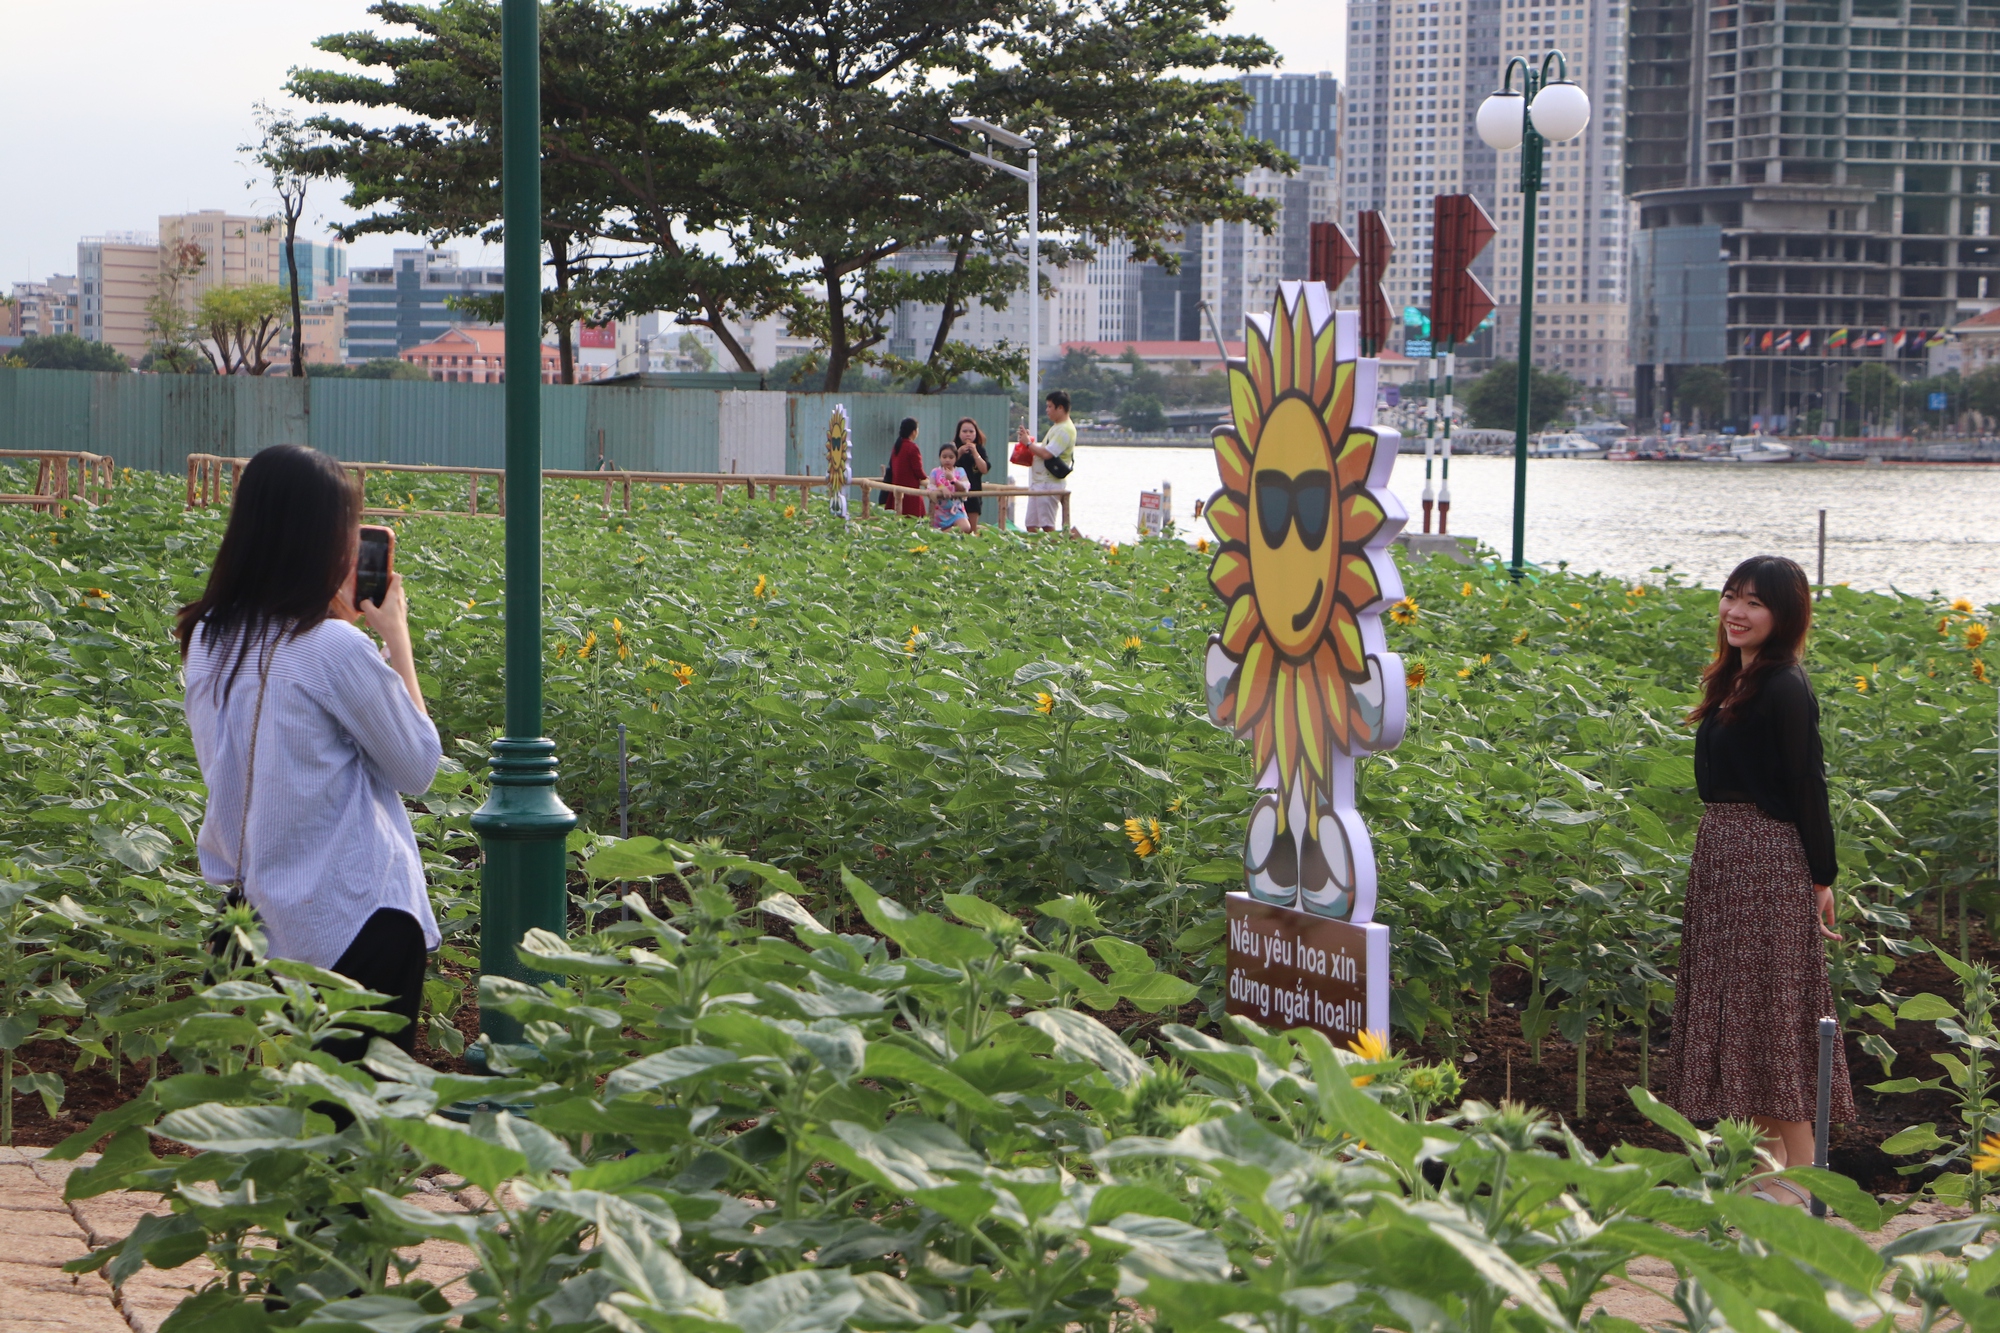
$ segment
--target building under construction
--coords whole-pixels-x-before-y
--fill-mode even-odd
[[[1844,378],[1854,366],[1876,360],[1906,377],[1923,373],[1927,347],[1958,321],[2000,305],[1990,197],[2000,142],[2000,0],[1822,0],[1739,4],[1732,0],[1644,0],[1631,8],[1626,184],[1640,215],[1631,250],[1630,335],[1637,412],[1643,426],[1672,409],[1676,382],[1692,366],[1720,366],[1729,378],[1727,421],[1741,429],[1834,428],[1844,417]]]

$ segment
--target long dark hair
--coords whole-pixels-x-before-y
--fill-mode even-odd
[[[180,608],[174,630],[184,659],[199,627],[204,645],[235,643],[238,651],[224,682],[225,695],[253,643],[261,642],[273,628],[297,636],[325,621],[347,575],[351,543],[361,515],[362,499],[353,477],[330,456],[305,446],[289,444],[262,449],[248,462],[234,491],[230,516],[201,598]]]
[[[899,441],[905,439],[913,439],[919,427],[918,421],[914,418],[903,418],[899,427]]]
[[[1741,562],[1726,580],[1722,593],[1754,594],[1772,614],[1772,629],[1747,670],[1742,667],[1740,651],[1730,645],[1718,618],[1716,655],[1702,673],[1702,698],[1689,715],[1689,722],[1713,716],[1720,722],[1732,722],[1738,710],[1756,696],[1766,678],[1798,663],[1812,623],[1812,591],[1804,570],[1794,561],[1783,556],[1759,555]]]
[[[969,417],[960,419],[954,427],[951,438],[953,443],[960,443],[960,434],[963,426],[968,423],[973,425],[975,430],[975,443],[983,453],[987,440],[985,433],[976,420]]]

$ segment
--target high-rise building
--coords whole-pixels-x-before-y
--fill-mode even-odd
[[[436,340],[450,329],[480,327],[471,316],[448,305],[452,298],[499,295],[504,289],[503,267],[461,267],[456,251],[423,248],[394,250],[389,267],[356,268],[350,271],[346,325],[348,360],[358,362],[398,356],[402,351]]]
[[[984,350],[994,350],[1004,344],[1025,352],[1030,344],[1029,303],[1024,292],[1016,291],[1003,309],[976,300],[956,315],[946,339]],[[927,359],[935,342],[943,312],[942,305],[905,301],[890,316],[890,330],[884,346],[891,354],[915,360]],[[955,252],[939,245],[905,249],[884,260],[884,266],[910,273],[937,273],[953,268]],[[1041,301],[1043,356],[1052,356],[1055,300]],[[1063,270],[1051,275],[1044,266],[1043,273],[1060,291]],[[1069,266],[1081,277],[1086,265]]]
[[[346,248],[338,242],[317,242],[298,240],[294,247],[302,301],[345,300],[348,279]],[[280,286],[290,288],[290,268],[285,255],[282,234],[280,230],[278,256],[279,270],[277,280]]]
[[[1583,87],[1591,102],[1591,120],[1582,135],[1566,143],[1545,145],[1535,251],[1535,341],[1537,366],[1566,374],[1592,388],[1624,389],[1630,385],[1626,251],[1630,234],[1630,209],[1624,194],[1624,109],[1627,15],[1622,0],[1502,0],[1501,60],[1519,55],[1538,61],[1550,48],[1564,53],[1569,77]],[[1518,346],[1522,230],[1519,149],[1496,156],[1498,238],[1494,242],[1497,313],[1494,355],[1509,356]]]
[[[189,310],[212,288],[281,283],[284,270],[282,227],[267,217],[228,214],[222,210],[205,210],[195,213],[159,217],[159,264],[165,269],[180,246],[190,243],[202,250],[205,262],[180,286],[181,299]]]
[[[1361,210],[1382,212],[1397,246],[1384,288],[1394,310],[1429,310],[1431,199],[1440,193],[1470,193],[1493,215],[1499,235],[1473,266],[1498,301],[1494,328],[1463,350],[1474,368],[1483,360],[1511,355],[1518,339],[1521,207],[1519,151],[1499,155],[1479,141],[1473,124],[1478,105],[1500,85],[1508,58],[1563,51],[1570,76],[1585,87],[1593,106],[1593,122],[1578,141],[1548,147],[1538,208],[1537,365],[1566,373],[1592,387],[1617,388],[1627,383],[1623,249],[1627,232],[1622,180],[1623,16],[1620,0],[1357,0],[1350,8],[1343,222],[1351,231]]]
[[[2000,305],[2000,253],[1993,238],[1992,193],[2000,136],[2000,7],[1991,0],[1775,0],[1769,3],[1641,1],[1633,15],[1634,112],[1630,128],[1630,185],[1640,214],[1631,275],[1635,306],[1631,338],[1641,416],[1670,409],[1681,373],[1695,365],[1720,365],[1730,381],[1728,420],[1745,429],[1831,428],[1844,418],[1845,373],[1865,360],[1879,360],[1906,376],[1924,373],[1930,335]]]
[[[1472,111],[1499,80],[1500,0],[1357,0],[1349,7],[1348,70],[1344,99],[1345,128],[1341,221],[1351,238],[1358,238],[1358,215],[1365,210],[1382,213],[1396,246],[1383,286],[1393,310],[1428,309],[1431,200],[1439,193],[1471,193],[1492,212],[1496,206],[1494,153],[1480,142],[1472,128]],[[1495,290],[1491,249],[1475,265],[1474,272]],[[1343,303],[1353,300],[1352,279],[1340,296]]]
[[[1245,130],[1296,158],[1303,165],[1333,168],[1343,156],[1340,132],[1341,82],[1331,72],[1308,74],[1260,74],[1244,76],[1242,85],[1253,101],[1245,116]]]
[[[135,232],[114,232],[79,240],[77,251],[79,298],[79,334],[87,340],[104,342],[136,363],[145,356],[152,336],[148,305],[158,291],[160,249],[157,236]]]
[[[1240,187],[1252,196],[1277,201],[1277,222],[1269,233],[1250,222],[1213,222],[1198,228],[1201,246],[1200,289],[1225,340],[1242,339],[1247,315],[1268,311],[1280,281],[1305,279],[1310,273],[1310,224],[1338,218],[1340,194],[1334,167],[1303,166],[1289,176],[1262,168],[1245,176]]]

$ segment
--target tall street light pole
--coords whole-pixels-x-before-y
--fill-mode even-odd
[[[564,934],[566,915],[565,839],[578,820],[556,794],[557,767],[554,742],[542,736],[541,617],[541,197],[539,173],[539,0],[502,0],[502,145],[505,291],[505,477],[509,496],[505,521],[505,735],[491,746],[489,799],[470,821],[483,842],[481,973],[533,982],[541,977],[520,963],[515,946],[531,927]],[[519,1021],[490,1009],[481,1014],[482,1031],[497,1042],[517,1041]]]
[[[1542,183],[1542,148],[1545,141],[1566,142],[1579,136],[1588,125],[1591,108],[1586,92],[1568,79],[1566,57],[1553,49],[1540,58],[1539,67],[1519,55],[1507,63],[1501,88],[1483,101],[1476,114],[1476,127],[1484,143],[1500,152],[1521,148],[1521,188],[1523,200],[1518,344],[1512,575],[1518,580],[1524,569],[1525,507],[1533,343],[1533,306],[1537,240],[1536,225],[1538,196]],[[1513,86],[1516,69],[1521,73],[1523,88],[1517,92]]]
[[[954,154],[1025,182],[1028,190],[1028,243],[1027,306],[1029,329],[1028,412],[1030,432],[1039,438],[1039,363],[1040,341],[1039,252],[1039,153],[1033,140],[975,116],[953,117],[952,124],[1010,148],[1026,150],[1027,165],[1024,169],[934,135],[922,133],[919,137]],[[1005,501],[1002,508],[1011,508],[1011,501]]]

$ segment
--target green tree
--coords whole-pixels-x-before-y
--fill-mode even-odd
[[[757,369],[731,327],[782,309],[793,282],[772,256],[753,252],[738,205],[709,184],[720,146],[709,112],[728,92],[731,49],[696,20],[690,1],[629,9],[600,0],[566,0],[542,5],[543,231],[554,287],[543,295],[543,322],[556,330],[565,381],[573,379],[572,325],[658,311],[670,312],[679,323],[709,327],[743,372]],[[341,234],[410,232],[500,239],[498,7],[492,0],[446,0],[434,5],[384,2],[372,11],[399,32],[336,34],[316,44],[369,72],[295,70],[288,91],[330,110],[312,121],[337,144],[350,205],[370,211]],[[467,304],[467,313],[494,322],[504,318],[504,299],[496,294]],[[340,107],[362,107],[366,121],[333,114]],[[404,123],[381,128],[382,115],[405,117]]]
[[[1989,419],[2000,418],[2000,363],[1986,367],[1965,378],[1963,385],[1966,407]]]
[[[1888,366],[1878,361],[1869,361],[1855,367],[1847,373],[1844,383],[1849,409],[1865,428],[1871,425],[1879,429],[1893,421],[1901,393],[1902,379]]]
[[[689,331],[682,334],[678,344],[679,353],[693,362],[701,372],[711,371],[715,364],[715,357],[693,332]]]
[[[1465,403],[1473,425],[1483,429],[1513,429],[1516,425],[1516,362],[1499,360],[1477,380],[1466,395]],[[1577,398],[1583,387],[1567,375],[1530,368],[1529,430],[1540,430],[1557,421]]]
[[[1712,425],[1722,419],[1726,412],[1729,387],[1727,376],[1721,368],[1712,366],[1694,366],[1680,375],[1675,386],[1674,410],[1683,421],[1695,422],[1698,430],[1702,423]]]
[[[314,179],[330,174],[338,165],[338,156],[324,134],[311,125],[260,102],[253,108],[260,135],[257,141],[240,146],[271,184],[278,201],[278,213],[267,225],[283,229],[290,308],[290,373],[295,377],[305,376],[306,368],[302,320],[302,299],[296,252],[298,225],[305,211],[308,188]]]
[[[185,240],[174,246],[157,278],[155,292],[146,305],[152,339],[142,367],[162,373],[199,373],[213,368],[196,347],[197,334],[191,315],[187,287],[206,264],[206,252],[196,242]]]
[[[315,45],[369,72],[294,70],[286,91],[315,106],[363,108],[367,120],[351,120],[326,112],[304,121],[304,130],[325,138],[328,151],[312,160],[349,184],[346,202],[363,216],[337,230],[350,242],[361,235],[415,233],[439,240],[458,235],[501,241],[499,6],[491,0],[443,0],[434,6],[383,0],[371,9],[385,23],[408,33],[353,32],[321,38]],[[595,27],[623,12],[599,0],[543,4],[543,241],[554,288],[543,293],[542,325],[556,330],[563,383],[574,382],[574,326],[578,321],[600,322],[604,313],[583,291],[590,273],[619,256],[599,246],[608,204],[602,181],[547,149],[572,129],[578,113],[569,100],[555,94],[560,83],[592,56],[588,38]],[[495,323],[505,320],[504,297],[497,293],[453,301],[470,318]],[[382,129],[383,113],[415,119]]]
[[[75,370],[109,372],[129,371],[131,367],[127,359],[108,344],[88,341],[73,333],[52,334],[25,337],[14,354],[22,366],[30,369]]]
[[[1137,432],[1156,432],[1166,429],[1167,420],[1161,399],[1151,392],[1134,392],[1126,395],[1120,406],[1120,421],[1127,429]]]
[[[271,364],[269,353],[282,331],[288,296],[278,284],[248,284],[240,286],[212,288],[202,294],[196,305],[194,323],[204,339],[197,345],[217,374],[263,375]]]

